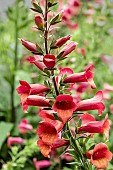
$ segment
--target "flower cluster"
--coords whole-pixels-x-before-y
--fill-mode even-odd
[[[74,15],[78,13],[80,5],[80,1],[76,0],[68,2],[69,8],[64,13],[60,12],[54,16],[50,16],[51,8],[57,4],[54,1],[46,0],[39,3],[35,0],[32,0],[32,4],[33,6],[32,10],[39,14],[34,17],[34,20],[36,25],[36,29],[40,31],[44,38],[44,48],[36,44],[23,39],[20,39],[23,45],[27,49],[32,52],[32,56],[29,57],[29,62],[35,65],[38,69],[42,71],[44,77],[46,77],[44,84],[30,84],[24,80],[20,80],[20,85],[17,89],[17,91],[20,96],[21,104],[23,108],[23,111],[27,111],[29,106],[36,106],[40,107],[40,111],[39,115],[42,120],[39,125],[36,131],[39,137],[39,139],[37,143],[40,150],[43,155],[48,158],[50,157],[51,151],[62,146],[66,146],[65,150],[69,153],[70,147],[72,152],[71,154],[79,163],[78,165],[83,169],[89,169],[90,163],[97,167],[97,169],[102,169],[106,168],[108,163],[112,158],[112,154],[105,143],[95,143],[93,150],[84,146],[87,144],[86,140],[94,137],[95,133],[102,134],[105,136],[105,140],[109,138],[110,123],[107,114],[103,120],[97,120],[93,115],[86,112],[86,111],[97,110],[99,115],[101,116],[105,108],[105,107],[102,101],[103,99],[103,93],[101,90],[97,92],[93,98],[82,100],[81,94],[89,87],[95,90],[96,86],[93,80],[94,76],[94,65],[91,64],[87,66],[83,72],[75,73],[72,69],[65,67],[66,68],[59,67],[59,64],[69,57],[67,56],[76,49],[77,43],[70,40],[72,36],[68,35],[60,38],[56,40],[52,39],[49,40],[49,36],[51,36],[51,27],[60,22],[61,22],[61,18],[66,18],[67,24],[70,17],[70,11]],[[20,131],[24,133],[28,130],[32,130],[32,128],[24,119],[19,126]],[[82,145],[79,140],[79,139],[82,139]],[[34,160],[35,165],[37,160]],[[74,151],[77,154],[73,154]],[[87,160],[90,159],[90,162]],[[72,6],[73,8],[69,7]]]

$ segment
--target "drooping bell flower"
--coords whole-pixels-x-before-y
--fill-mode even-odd
[[[23,46],[29,50],[29,51],[34,52],[38,52],[37,49],[36,44],[33,43],[28,41],[21,38],[20,40],[21,40]]]
[[[73,111],[76,110],[76,105],[73,101],[73,99],[71,95],[67,95],[65,94],[63,95],[64,94],[57,96],[56,100],[53,106],[52,105],[52,109],[56,112],[57,112],[58,117],[64,122],[62,123],[66,123],[67,120],[72,117]]]
[[[108,116],[106,116],[104,120],[100,121],[94,121],[96,120],[92,121],[89,120],[89,123],[88,121],[88,119],[86,123],[84,122],[82,122],[82,124],[80,128],[78,128],[78,131],[81,132],[82,131],[90,133],[97,133],[104,134],[106,137],[107,140],[109,135],[110,124],[108,118]],[[83,115],[89,117],[91,116],[85,115]]]
[[[76,111],[83,111],[94,110],[98,110],[99,115],[102,115],[103,110],[104,112],[105,107],[103,103],[102,104],[103,95],[102,91],[98,91],[94,97],[90,99],[83,100],[77,103],[77,107]]]
[[[98,169],[103,169],[107,168],[108,164],[108,163],[112,158],[113,154],[109,151],[107,145],[104,143],[99,143],[96,145],[95,146],[93,150],[90,150],[87,152],[85,154],[88,159],[90,159],[91,164],[92,164]]]
[[[28,120],[26,119],[22,119],[19,125],[18,124],[18,128],[20,132],[20,133],[24,134],[28,131],[31,131],[33,129],[32,125],[28,124]]]
[[[55,119],[54,115],[53,114],[54,111],[53,110],[49,111],[51,110],[46,111],[48,110],[42,110],[39,114],[40,117],[45,121],[50,123],[55,126],[56,129],[58,133],[61,131],[64,125],[61,121]]]
[[[33,158],[33,162],[36,168],[36,170],[40,170],[41,168],[45,168],[51,166],[52,165],[51,161],[47,160],[43,160],[37,161],[36,158]]]
[[[30,56],[29,59],[30,63],[32,63],[36,65],[41,71],[45,71],[44,70],[46,67],[44,63],[43,62],[43,56],[39,55],[33,55],[35,56]]]
[[[51,145],[55,140],[58,136],[58,133],[54,125],[48,122],[40,122],[38,128],[37,127],[37,132],[38,136],[42,139],[42,141],[48,145]]]
[[[56,62],[56,59],[54,55],[50,54],[46,54],[43,59],[43,61],[47,68],[51,69],[55,66]]]
[[[9,147],[10,149],[12,145],[17,144],[21,144],[25,143],[25,140],[23,138],[19,137],[13,137],[9,136],[7,140],[8,149]]]
[[[94,68],[93,67],[91,64],[90,68],[89,66],[85,72],[83,72],[72,74],[68,76],[64,79],[63,83],[73,83],[84,82],[88,82],[91,86],[92,88],[96,88],[96,86],[93,80],[94,74],[94,73],[90,71]]]
[[[40,139],[39,141],[38,139],[37,145],[38,143],[38,147],[39,147],[41,152],[45,157],[50,158],[50,151],[51,153],[52,149],[54,149],[67,145],[69,145],[69,141],[64,139],[57,138],[51,145],[48,145]]]
[[[50,107],[50,102],[49,104],[50,100],[49,100],[44,97],[36,95],[30,95],[26,98],[28,99],[23,100],[24,102],[20,104],[23,106],[23,111],[26,112],[28,108],[28,106],[33,106],[46,107]]]
[[[71,36],[69,35],[61,38],[60,38],[57,40],[55,42],[52,46],[52,48],[59,47],[63,46],[69,39],[70,41]]]
[[[35,20],[34,18],[35,22],[36,26],[37,24],[38,29],[43,30],[44,24],[43,20],[41,16],[35,16]]]
[[[61,57],[62,58],[63,58],[69,54],[74,50],[75,50],[76,47],[78,43],[74,42],[71,42],[65,46],[59,53],[59,54],[63,53]]]

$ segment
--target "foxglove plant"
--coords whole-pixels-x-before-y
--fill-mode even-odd
[[[89,64],[84,72],[76,73],[69,68],[61,68],[59,72],[58,66],[60,62],[62,62],[68,58],[68,54],[75,50],[77,43],[72,41],[68,42],[71,38],[70,34],[66,36],[55,40],[53,35],[51,39],[51,28],[62,20],[62,11],[57,14],[52,15],[54,16],[49,15],[51,11],[53,6],[57,4],[54,0],[50,0],[40,1],[32,0],[32,4],[33,6],[32,10],[36,12],[36,15],[34,19],[36,26],[35,28],[40,31],[43,36],[44,43],[44,47],[40,45],[33,43],[23,39],[20,39],[24,47],[33,53],[29,58],[30,63],[33,63],[36,67],[42,71],[42,74],[45,78],[44,84],[30,84],[24,80],[20,80],[20,85],[17,89],[18,94],[20,94],[21,102],[24,111],[28,111],[28,106],[37,106],[41,107],[39,115],[42,119],[36,131],[39,137],[37,144],[41,152],[45,157],[50,158],[51,154],[51,151],[63,146],[65,146],[64,150],[64,154],[67,153],[74,157],[74,162],[71,163],[75,165],[75,169],[87,170],[92,169],[94,166],[98,169],[103,169],[107,167],[108,163],[112,158],[112,154],[105,143],[96,143],[90,147],[87,147],[87,143],[91,136],[93,138],[95,133],[104,134],[108,140],[110,124],[107,115],[104,120],[98,121],[90,114],[83,112],[90,110],[98,110],[99,115],[101,116],[105,108],[104,104],[102,103],[103,95],[102,91],[98,91],[93,98],[79,101],[75,100],[75,96],[73,96],[71,90],[73,90],[76,83],[86,83],[85,88],[89,85],[95,90],[96,86],[93,80],[94,74],[92,70],[94,66]]]

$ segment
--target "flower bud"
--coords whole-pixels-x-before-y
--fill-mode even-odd
[[[43,61],[47,68],[51,68],[50,69],[54,67],[56,63],[56,59],[54,55],[50,54],[46,54],[43,59]]]
[[[37,52],[37,49],[36,44],[32,43],[21,38],[20,40],[21,40],[23,46],[26,47],[29,51],[33,52]]]
[[[65,44],[69,39],[70,41],[71,36],[69,35],[64,37],[63,37],[57,40],[56,41],[54,45],[53,43],[53,47],[60,47]]]
[[[34,20],[35,20],[35,23],[40,30],[43,30],[43,26],[44,26],[43,20],[41,16],[36,16]]]

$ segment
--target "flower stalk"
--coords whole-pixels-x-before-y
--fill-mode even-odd
[[[44,18],[45,24],[44,39],[45,43],[45,50],[47,55],[48,53],[48,0],[45,0],[45,14]]]

